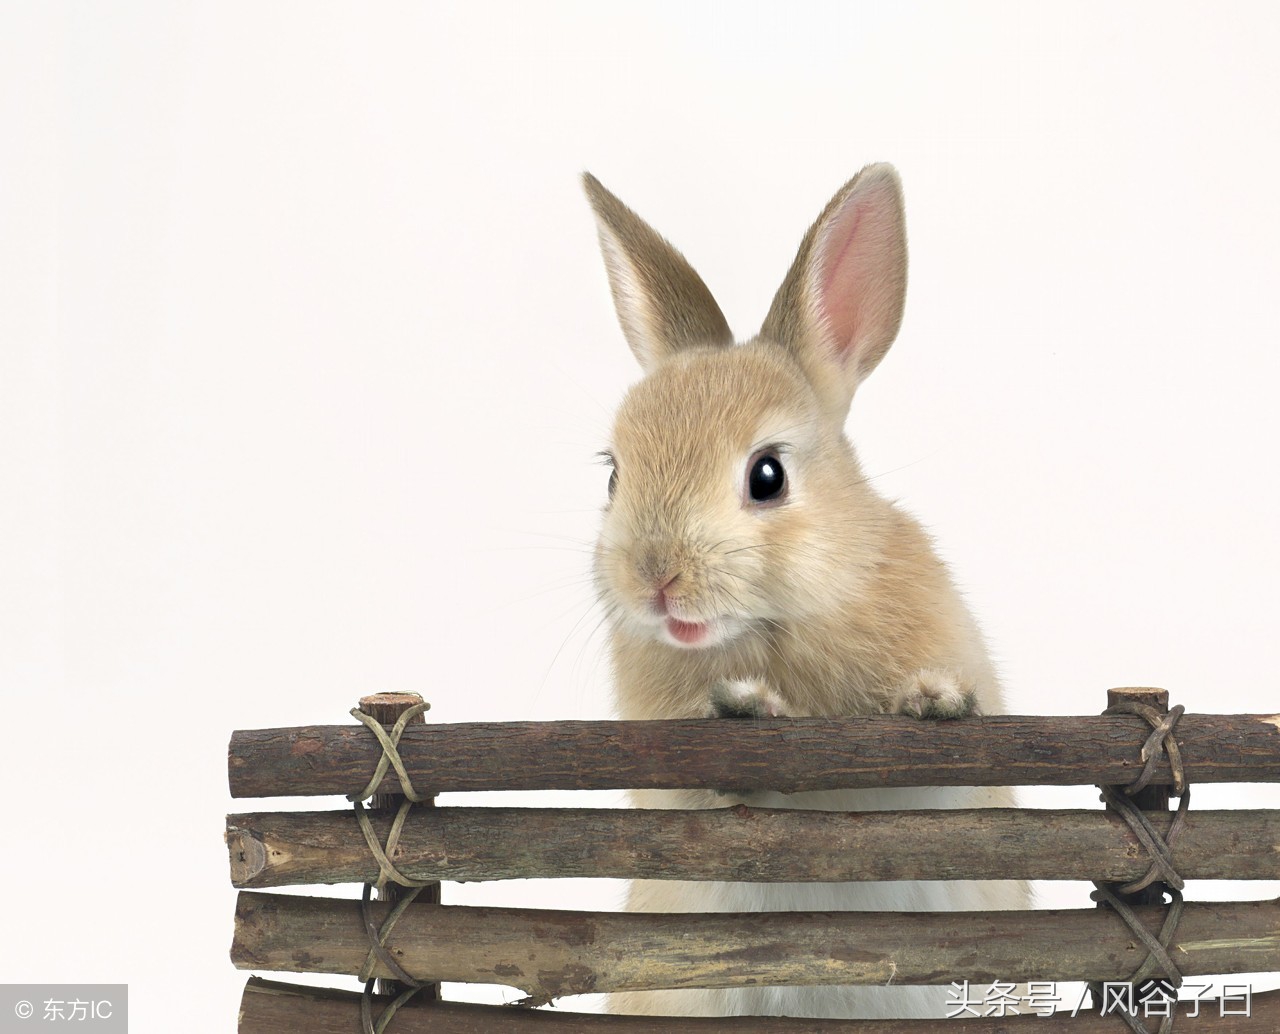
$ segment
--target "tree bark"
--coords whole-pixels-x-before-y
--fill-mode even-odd
[[[436,792],[525,789],[711,788],[743,791],[770,789],[788,793],[816,789],[934,785],[1029,785],[1128,784],[1141,769],[1139,752],[1149,727],[1131,716],[1038,717],[992,716],[937,722],[890,716],[809,718],[751,721],[705,720],[487,723],[424,726],[407,729],[400,748],[413,782]],[[367,729],[356,725],[236,731],[229,748],[229,774],[232,797],[297,796],[348,793],[364,786],[381,755],[381,747]],[[1280,716],[1191,714],[1183,716],[1177,730],[1189,782],[1280,782]],[[1171,782],[1165,758],[1154,781]],[[398,784],[390,773],[382,787],[393,792]]]
[[[393,863],[410,879],[464,881],[535,878],[687,879],[743,881],[820,881],[948,879],[1031,879],[1131,881],[1148,871],[1147,854],[1122,818],[1098,811],[984,809],[849,813],[736,807],[702,811],[606,809],[462,808],[415,809],[407,819]],[[378,869],[350,811],[239,814],[228,816],[226,836],[233,884],[239,888],[373,881]],[[1280,810],[1188,812],[1185,830],[1174,846],[1174,867],[1187,879],[1280,879]],[[385,841],[391,818],[372,818],[380,843]],[[1158,830],[1166,832],[1172,818],[1167,812],[1149,815]]]
[[[1125,980],[1147,954],[1118,916],[1095,909],[975,913],[785,912],[686,914],[604,913],[426,905],[406,912],[387,941],[398,962],[419,980],[508,984],[540,1001],[581,993],[668,988],[768,985],[947,984],[951,982]],[[232,959],[240,969],[357,974],[369,951],[357,902],[243,891],[238,898]],[[1187,904],[1171,956],[1186,976],[1280,970],[1280,901]],[[1165,909],[1142,906],[1137,913],[1154,933]],[[379,902],[373,906],[379,923],[387,908]]]
[[[1069,1013],[1043,1018],[1032,1014],[1008,1018],[963,1018],[931,1020],[820,1020],[773,1017],[747,1017],[677,1018],[603,1015],[442,1002],[428,1010],[398,1013],[388,1029],[399,1034],[614,1034],[710,1034],[935,1034],[940,1030],[947,1034],[1114,1034],[1125,1029],[1120,1020],[1085,1010],[1072,1018]],[[350,1034],[358,1030],[359,996],[353,992],[307,987],[252,978],[246,984],[240,1008],[239,1034]],[[1220,1015],[1217,1000],[1201,1002],[1198,1016],[1190,1018],[1188,1005],[1178,1006],[1177,1034],[1251,1034],[1280,1029],[1280,990],[1252,994],[1250,1015]],[[384,998],[374,1006],[375,1017],[386,1003]]]

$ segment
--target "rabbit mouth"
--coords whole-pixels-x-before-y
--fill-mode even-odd
[[[700,646],[711,634],[712,624],[703,622],[686,622],[669,615],[665,620],[664,627],[668,635],[678,643],[685,646]]]
[[[659,626],[658,639],[679,648],[698,650],[723,644],[736,638],[746,628],[742,622],[730,616],[715,617],[705,621],[686,621],[668,614]]]

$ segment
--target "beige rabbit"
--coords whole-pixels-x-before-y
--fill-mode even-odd
[[[835,195],[806,236],[756,338],[737,345],[714,298],[684,258],[589,174],[584,176],[623,333],[646,374],[620,405],[609,451],[613,472],[594,563],[598,591],[609,619],[617,711],[625,719],[847,715],[904,712],[928,719],[1003,712],[1000,688],[979,630],[920,525],[873,491],[842,428],[856,387],[884,356],[898,332],[904,301],[907,259],[900,183],[893,167],[869,165]],[[1022,882],[900,882],[782,885],[637,880],[630,888],[627,908],[638,911],[877,910],[1026,908],[1028,891]],[[613,1011],[682,1015],[723,1014],[945,1018],[946,987],[844,987],[653,991],[611,995]],[[1004,788],[929,788],[750,795],[751,804],[835,810],[1012,806],[1012,792]],[[634,793],[636,805],[657,808],[724,807],[734,800],[708,790]]]

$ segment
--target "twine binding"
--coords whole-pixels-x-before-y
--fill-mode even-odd
[[[396,923],[424,888],[435,881],[414,880],[400,872],[391,860],[396,850],[407,816],[414,806],[431,798],[415,789],[397,748],[405,729],[412,720],[430,708],[429,702],[421,702],[411,706],[402,713],[389,731],[369,715],[354,707],[350,713],[371,730],[384,751],[368,783],[361,791],[346,796],[353,803],[358,825],[378,866],[379,874],[375,883],[364,883],[360,907],[362,922],[368,936],[370,949],[358,977],[365,983],[361,999],[361,1034],[382,1034],[398,1010],[428,985],[405,971],[385,945]],[[394,768],[404,798],[393,820],[385,845],[379,843],[363,802],[373,796],[389,769]],[[405,987],[375,1018],[373,1012],[375,979],[371,975],[379,962]],[[372,913],[372,890],[382,892],[390,881],[410,890],[394,906],[379,926]]]
[[[347,795],[347,799],[354,802],[363,801],[373,795],[385,776],[388,767],[394,767],[399,780],[403,796],[416,804],[428,798],[414,789],[406,768],[398,752],[398,744],[405,728],[411,720],[429,710],[430,704],[424,701],[410,707],[402,713],[389,733],[375,719],[356,708],[351,709],[350,714],[371,730],[383,748],[383,753],[368,784],[358,793]]]
[[[1146,875],[1123,885],[1095,881],[1091,899],[1110,908],[1124,921],[1134,935],[1148,950],[1146,958],[1128,980],[1132,988],[1147,982],[1175,991],[1184,980],[1169,951],[1182,913],[1184,880],[1173,866],[1171,846],[1184,829],[1191,795],[1174,731],[1184,709],[1180,704],[1163,713],[1139,701],[1120,701],[1102,713],[1141,716],[1152,728],[1140,751],[1143,769],[1127,787],[1101,786],[1103,800],[1124,819],[1152,859]],[[1162,835],[1131,798],[1147,786],[1167,753],[1173,779],[1172,796],[1179,796],[1179,804],[1167,834]],[[1169,896],[1168,909],[1158,935],[1154,937],[1120,895],[1132,895],[1159,881]],[[1163,1015],[1157,1031],[1153,1033],[1136,1013],[1124,1008],[1115,1011],[1135,1034],[1173,1034],[1175,1008]],[[1104,1004],[1102,983],[1092,981],[1088,986],[1101,1010]]]

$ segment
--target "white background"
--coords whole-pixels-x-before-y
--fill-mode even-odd
[[[596,463],[616,400],[638,372],[616,326],[578,173],[588,167],[689,255],[742,337],[755,330],[804,230],[833,191],[868,160],[894,161],[904,179],[913,262],[907,316],[898,344],[857,398],[849,428],[878,484],[933,529],[992,640],[1014,713],[1096,714],[1111,685],[1160,684],[1192,711],[1273,712],[1280,664],[1276,382],[1280,377],[1279,14],[1266,4],[596,4],[340,5],[308,4],[7,4],[0,13],[0,672],[5,710],[3,777],[11,796],[3,858],[3,980],[128,981],[136,1030],[230,1031],[244,977],[227,962],[234,899],[221,840],[223,813],[258,806],[227,797],[224,750],[232,729],[339,722],[362,693],[418,690],[438,721],[608,717],[607,672],[587,575],[589,545],[607,474]],[[446,900],[610,906],[617,886],[446,887]],[[1195,805],[1280,806],[1274,789],[1204,788]],[[1029,803],[1096,806],[1094,791],[1029,792]],[[1262,897],[1276,886],[1199,886],[1191,896]],[[1083,905],[1083,885],[1043,886],[1042,904]]]

